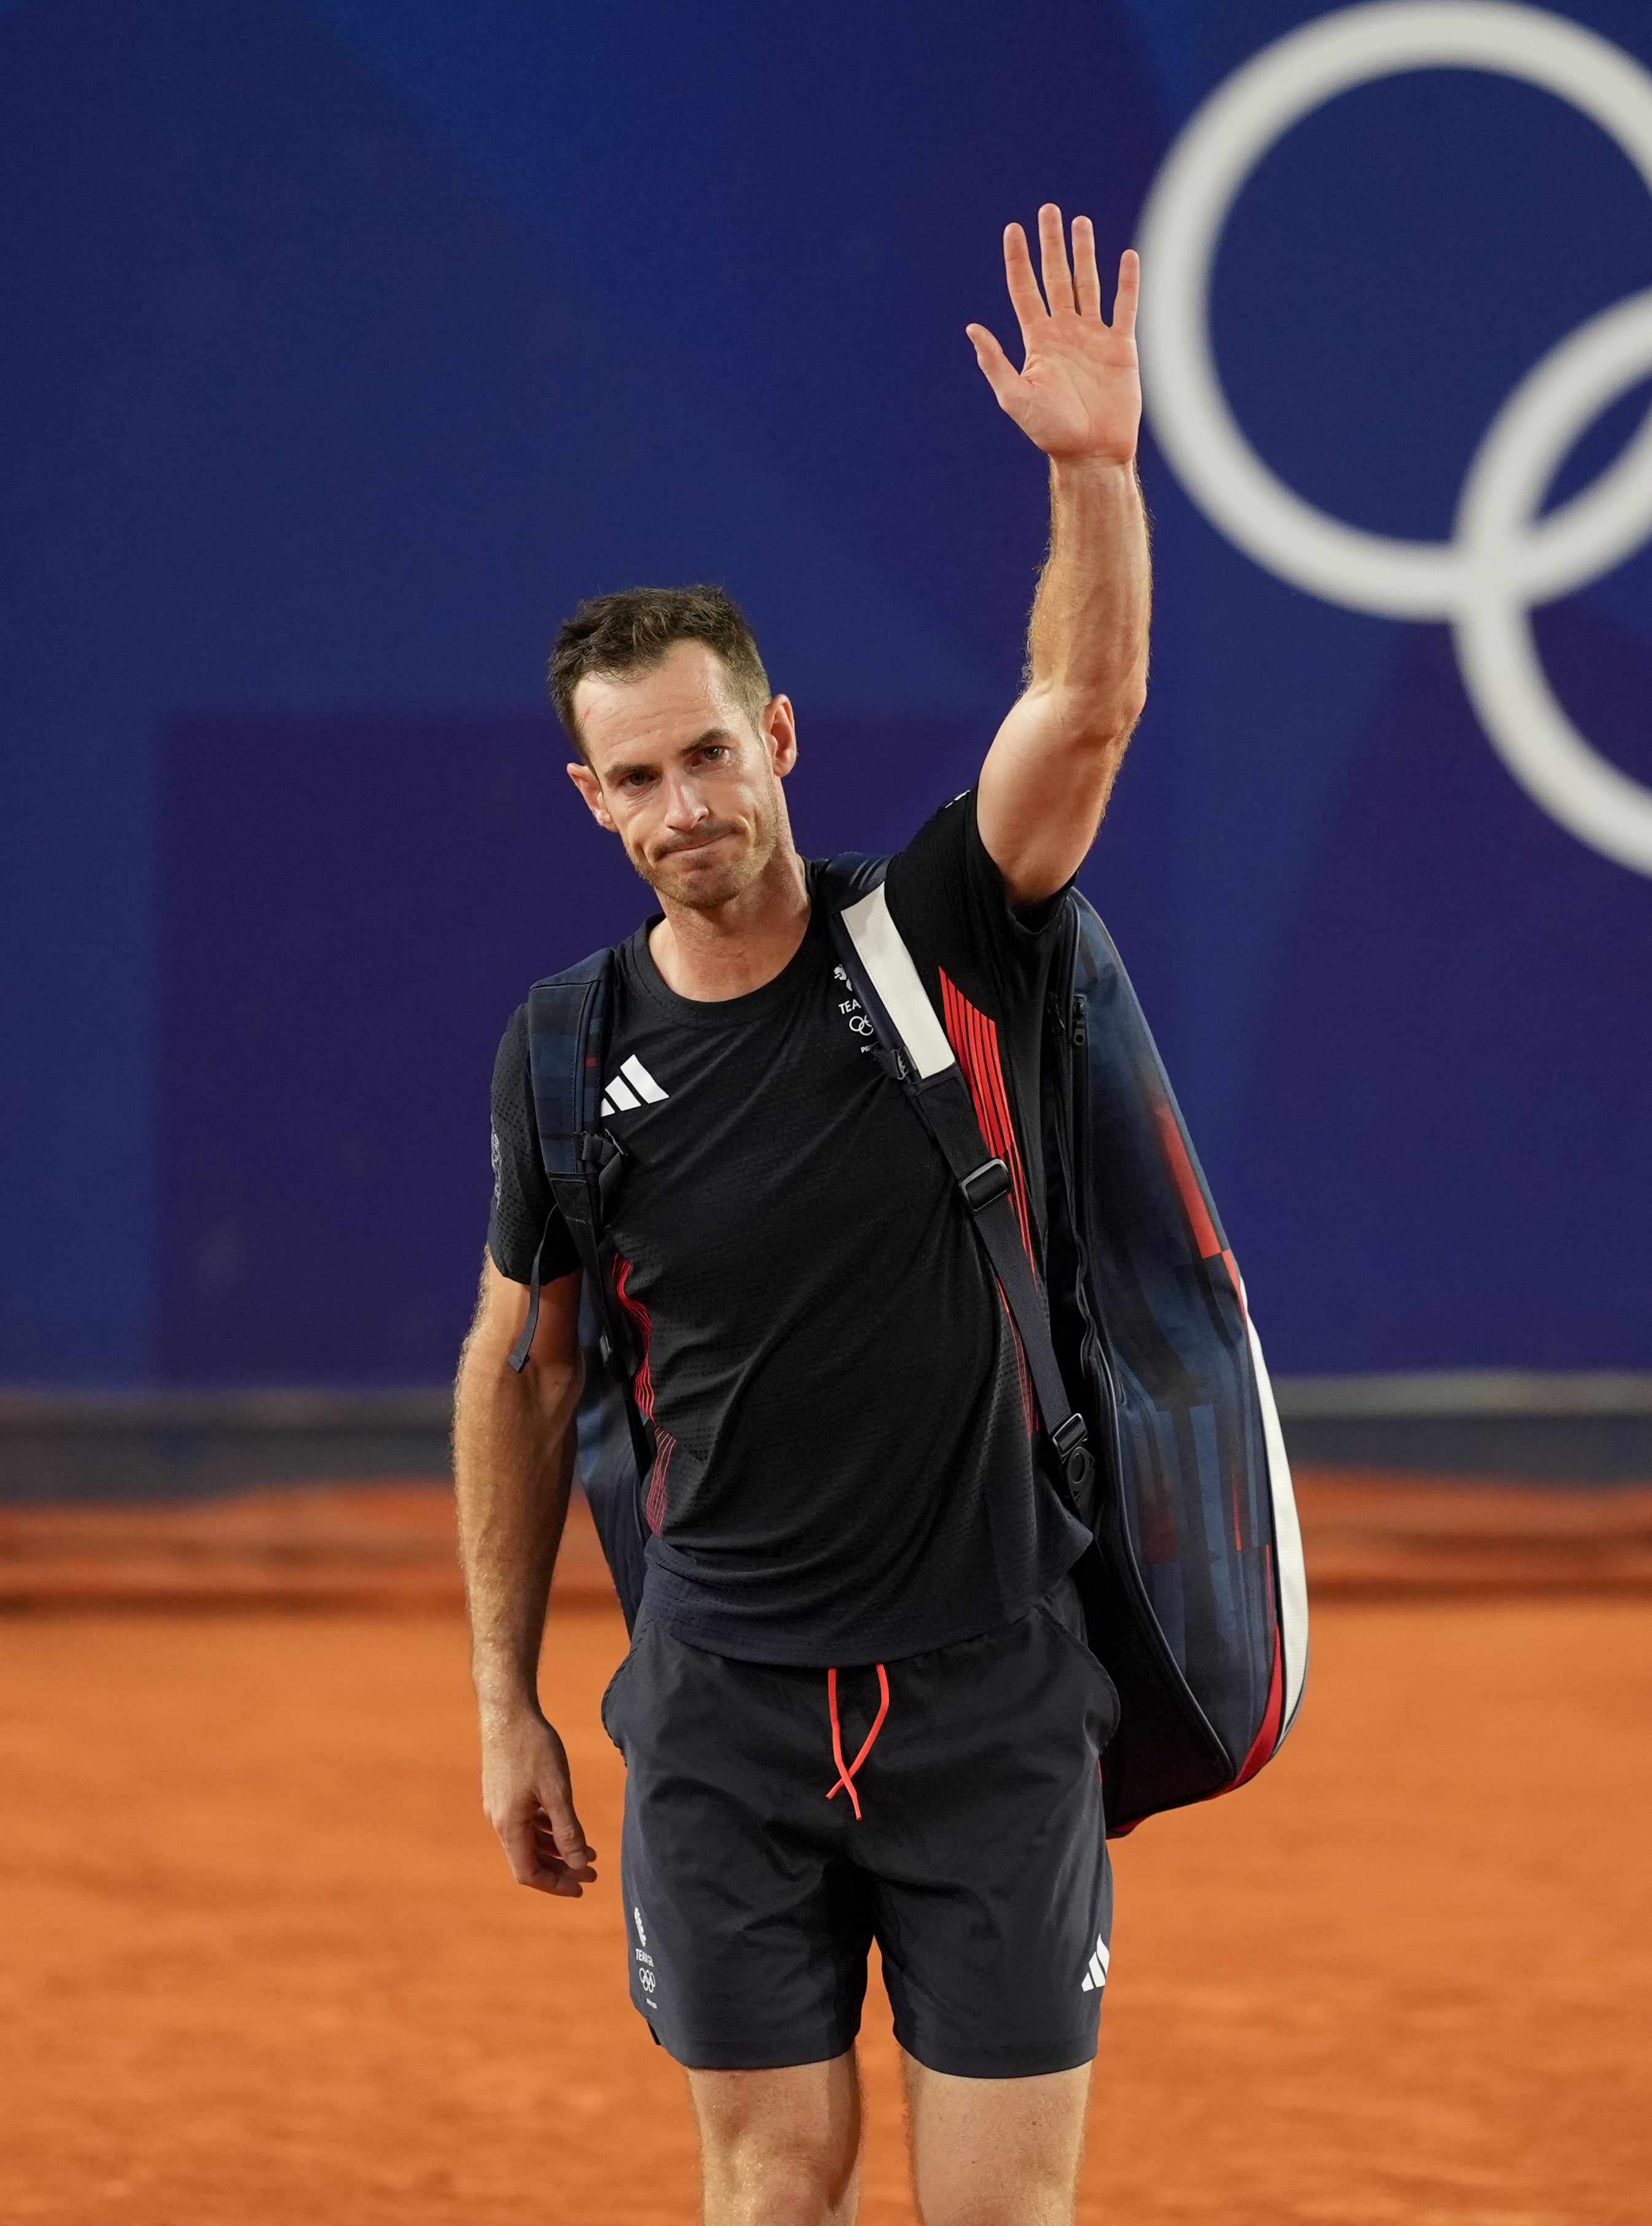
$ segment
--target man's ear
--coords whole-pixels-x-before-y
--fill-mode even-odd
[[[760,726],[769,746],[773,769],[777,776],[784,779],[795,765],[797,754],[797,739],[794,709],[788,696],[782,694],[773,696],[761,715]]]
[[[600,784],[593,770],[583,762],[569,763],[565,769],[599,824],[607,831],[618,833],[617,826],[607,810]]]

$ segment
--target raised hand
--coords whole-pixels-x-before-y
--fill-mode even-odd
[[[980,366],[1002,408],[1040,449],[1057,461],[1095,460],[1125,465],[1134,456],[1141,406],[1134,329],[1140,265],[1133,249],[1121,255],[1112,324],[1104,322],[1093,225],[1086,216],[1072,223],[1073,267],[1069,267],[1061,211],[1046,203],[1039,216],[1043,293],[1034,276],[1026,235],[1019,223],[1007,226],[1004,239],[1005,274],[1024,344],[1024,366],[1016,372],[994,335],[980,325],[966,327]]]

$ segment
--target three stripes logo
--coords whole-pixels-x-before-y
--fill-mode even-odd
[[[1086,1974],[1081,1983],[1081,1992],[1102,1991],[1105,1987],[1109,1961],[1109,1950],[1103,1939],[1099,1937],[1090,1959]]]
[[[641,1103],[664,1102],[670,1093],[661,1087],[637,1057],[627,1058],[607,1085],[600,1105],[604,1116],[636,1110]]]

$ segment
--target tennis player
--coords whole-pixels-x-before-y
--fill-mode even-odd
[[[551,693],[579,754],[568,771],[600,827],[619,837],[661,907],[618,953],[602,1120],[626,1158],[610,1213],[618,1287],[644,1352],[635,1391],[655,1430],[645,1588],[631,1651],[604,1697],[604,1723],[628,1765],[621,1866],[632,2000],[687,2075],[702,2140],[705,2215],[713,2226],[840,2226],[855,2214],[861,2126],[855,2050],[872,1942],[877,1941],[907,2070],[914,2175],[924,2226],[1055,2226],[1071,2218],[1112,1914],[1097,1759],[1117,1716],[1112,1684],[1086,1645],[1070,1572],[1088,1541],[1045,1468],[1013,1332],[940,1154],[878,1061],[792,840],[782,786],[798,750],[793,705],[771,689],[749,628],[721,590],[621,592],[582,606],[555,644]],[[888,866],[886,901],[968,1075],[988,1140],[1010,1166],[1028,1246],[1041,1246],[1037,1056],[1058,898],[1090,849],[1145,695],[1149,612],[1148,540],[1137,477],[1136,258],[1121,258],[1112,323],[1104,321],[1092,225],[1039,211],[1042,293],[1020,226],[1005,233],[1005,267],[1025,353],[1019,372],[988,330],[967,329],[998,402],[1049,460],[1052,534],[1031,623],[1026,686],[991,742],[975,790],[942,806]],[[506,1029],[493,1080],[496,1189],[480,1307],[459,1372],[455,1456],[488,1815],[522,1885],[575,1898],[596,1877],[560,1738],[541,1709],[537,1670],[550,1580],[568,1502],[580,1383],[577,1256],[555,1213],[536,1143],[524,1011]],[[548,1286],[528,1365],[511,1371],[537,1253]]]

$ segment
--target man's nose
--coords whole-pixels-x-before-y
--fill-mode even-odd
[[[668,780],[665,816],[667,824],[675,830],[689,831],[708,816],[708,807],[697,795],[692,785],[683,779]]]

